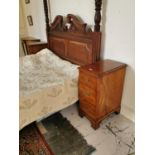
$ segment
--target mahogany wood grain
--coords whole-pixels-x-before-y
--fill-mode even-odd
[[[47,32],[48,36],[48,45],[49,49],[56,53],[59,56],[73,63],[80,65],[90,64],[99,60],[100,54],[101,37],[101,33],[99,32],[91,32],[87,27],[86,29],[86,24],[85,24],[75,16],[71,14],[67,14],[67,20],[63,20],[62,16],[57,16],[52,24],[51,24],[49,32]],[[70,28],[65,28],[67,27],[63,26],[69,23],[70,24]]]
[[[28,54],[35,54],[39,51],[43,49],[48,47],[48,44],[45,42],[31,42],[27,43],[27,50]]]
[[[107,60],[102,61],[98,61],[94,64],[86,65],[81,67],[80,69],[83,70],[87,71],[95,76],[102,76],[103,74],[107,74],[116,70],[121,69],[119,68],[123,68],[127,65],[126,64],[119,62],[107,59]]]
[[[79,68],[80,73],[79,78],[79,92],[80,108],[79,112],[80,116],[81,116],[85,115],[91,122],[93,128],[96,129],[98,128],[101,121],[111,113],[114,112],[118,113],[120,112],[121,104],[121,100],[123,88],[125,73],[126,68],[126,64],[125,64],[111,60],[106,60],[102,61],[99,61],[93,64],[83,66]]]

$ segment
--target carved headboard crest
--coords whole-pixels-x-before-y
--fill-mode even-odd
[[[95,15],[94,19],[95,23],[94,28],[94,32],[100,32],[100,28],[101,16],[101,10],[102,0],[95,0]],[[71,16],[72,23],[71,21],[72,26],[72,30],[81,32],[84,31],[84,32],[87,31],[93,31],[89,28],[90,29],[86,30],[87,29],[85,25],[78,19],[77,20],[76,16],[69,14],[69,19]],[[58,29],[65,31],[67,29],[63,27],[63,23],[62,26],[60,20],[64,21],[61,15],[60,17],[56,17],[53,23],[52,22],[51,30],[57,30],[58,32]],[[49,31],[50,27],[49,29],[49,24],[48,9],[48,4],[47,0],[43,0],[44,8],[45,16],[46,26],[46,30]],[[62,18],[61,20],[60,18],[61,18]]]
[[[66,20],[63,20],[63,16],[57,15],[59,16],[56,16],[53,22],[50,27],[50,31],[64,31],[75,32],[82,33],[89,32],[93,31],[89,28],[87,28],[87,24],[82,22],[82,20],[81,20],[74,15],[72,14],[68,14]]]
[[[63,31],[63,17],[61,15],[57,15],[59,16],[56,16],[53,22],[50,27],[50,30],[53,31]]]

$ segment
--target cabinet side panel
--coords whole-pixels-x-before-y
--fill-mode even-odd
[[[111,73],[106,75],[102,78],[100,87],[101,91],[99,98],[99,113],[101,116],[103,112],[108,114],[115,111],[117,109],[121,107],[121,101],[123,88],[125,72],[125,68],[123,68],[116,71],[112,72]]]

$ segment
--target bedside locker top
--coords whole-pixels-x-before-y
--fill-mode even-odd
[[[96,74],[94,75],[106,74],[115,70],[116,70],[126,67],[127,65],[123,63],[112,60],[106,59],[107,60],[102,60],[98,61],[95,63],[88,65],[87,65],[80,67],[80,70],[85,70],[86,72],[86,70],[91,73]]]

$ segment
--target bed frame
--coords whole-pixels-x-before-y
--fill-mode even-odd
[[[101,8],[102,0],[94,0],[95,2],[95,15],[94,20],[95,22],[94,31],[91,30],[87,24],[82,22],[79,18],[74,15],[70,14],[67,15],[66,19],[60,15],[56,16],[52,24],[49,23],[48,6],[48,0],[43,0],[45,16],[46,26],[47,42],[48,40],[47,44],[43,43],[43,44],[40,43],[35,45],[35,43],[30,45],[29,47],[33,54],[46,47],[53,51],[55,53],[60,57],[73,63],[80,65],[90,64],[99,60],[100,58],[101,37],[100,26],[101,16],[101,12],[100,14]]]

